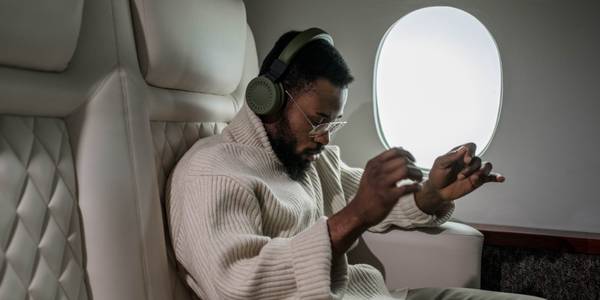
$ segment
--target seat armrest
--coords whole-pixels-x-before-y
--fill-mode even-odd
[[[419,228],[415,230],[408,230],[394,229],[384,233],[365,232],[358,244],[349,254],[349,263],[368,263],[379,269],[384,275],[388,289],[431,287],[457,287],[480,288],[481,259],[483,242],[483,235],[471,226],[455,222],[447,222],[436,228]]]

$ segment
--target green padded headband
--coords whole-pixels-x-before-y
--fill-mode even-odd
[[[324,40],[333,46],[333,38],[326,32],[318,28],[310,28],[300,33],[290,41],[275,61],[271,65],[267,74],[270,79],[274,81],[278,80],[280,76],[284,73],[288,65],[299,50],[311,41],[319,39]]]

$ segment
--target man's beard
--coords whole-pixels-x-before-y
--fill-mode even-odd
[[[283,165],[287,174],[292,180],[297,181],[303,178],[307,170],[309,169],[311,162],[302,158],[303,157],[295,152],[298,143],[291,130],[287,117],[284,115],[281,120],[276,126],[276,134],[274,135],[268,134],[272,149]],[[323,146],[321,145],[317,151],[322,150]]]

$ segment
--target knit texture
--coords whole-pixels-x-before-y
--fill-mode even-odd
[[[380,272],[373,267],[365,264],[348,265],[346,255],[333,259],[326,218],[342,209],[356,193],[363,169],[349,167],[340,160],[339,147],[327,145],[318,160],[312,163],[305,176],[299,181],[292,180],[285,174],[283,166],[272,149],[262,122],[245,104],[222,134],[199,140],[184,156],[177,165],[168,183],[167,196],[170,231],[176,257],[183,270],[187,283],[203,299],[391,299]],[[425,214],[417,207],[412,194],[400,198],[397,205],[384,221],[368,230],[376,232],[386,231],[390,226],[409,228],[440,225],[449,219],[454,208],[453,204],[438,216]]]

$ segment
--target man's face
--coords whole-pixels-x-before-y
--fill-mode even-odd
[[[329,133],[322,134],[314,137],[309,136],[312,127],[307,118],[316,126],[322,123],[337,121],[341,118],[346,101],[347,90],[335,86],[325,79],[318,79],[311,84],[308,90],[292,95],[294,100],[289,99],[283,112],[281,120],[274,125],[275,130],[269,137],[274,151],[286,168],[288,175],[295,180],[300,179],[313,161],[317,159],[324,146],[329,143]]]

